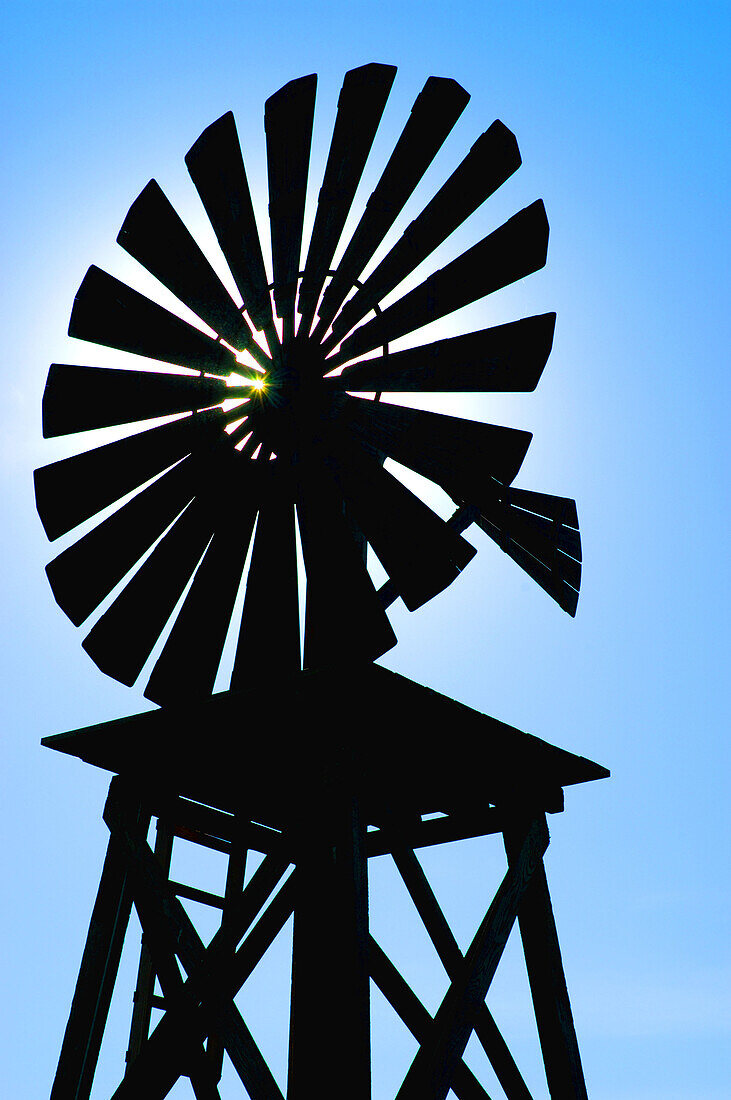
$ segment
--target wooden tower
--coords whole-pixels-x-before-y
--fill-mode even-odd
[[[390,343],[535,271],[545,264],[549,225],[538,201],[400,297],[384,302],[521,164],[514,136],[498,121],[491,125],[379,263],[363,275],[469,100],[452,79],[428,79],[339,261],[334,260],[395,74],[394,67],[372,64],[346,73],[304,268],[300,262],[316,85],[314,75],[289,83],[267,101],[265,111],[273,279],[268,278],[233,115],[228,112],[202,134],[185,159],[241,300],[234,300],[154,179],[131,206],[117,241],[204,323],[191,324],[94,266],[74,299],[69,335],[159,362],[146,370],[53,364],[42,403],[46,437],[134,423],[135,433],[35,471],[37,506],[49,538],[72,537],[46,569],[57,601],[77,626],[94,616],[83,645],[100,669],[131,687],[143,672],[157,710],[44,739],[44,744],[114,773],[104,814],[110,840],[53,1089],[52,1100],[88,1098],[131,909],[136,908],[143,934],[126,1069],[114,1098],[164,1097],[182,1075],[198,1097],[218,1097],[224,1051],[252,1100],[281,1100],[282,1093],[234,999],[293,914],[293,940],[287,1099],[371,1097],[370,988],[375,983],[419,1044],[396,1100],[488,1097],[462,1056],[474,1032],[509,1100],[531,1096],[485,1000],[507,939],[518,922],[551,1100],[587,1096],[542,859],[548,840],[545,814],[563,810],[563,787],[607,776],[603,768],[459,704],[373,663],[397,642],[386,612],[399,597],[412,612],[452,583],[476,552],[462,534],[476,524],[572,616],[578,600],[581,551],[574,501],[512,486],[531,439],[526,432],[423,411],[381,399],[383,393],[532,391],[550,353],[555,315],[548,314],[396,351]],[[445,996],[433,1018],[368,930],[368,863],[392,857],[448,977]],[[421,847],[501,833],[507,857],[506,874],[463,956],[415,854]],[[219,896],[169,877],[175,837],[227,854],[226,890]],[[404,465],[441,487],[455,504],[445,521],[400,481],[385,461]],[[220,927],[207,947],[180,899],[196,900],[220,912]],[[378,590],[368,569],[368,546],[389,578]],[[300,560],[304,579],[304,630],[300,630]],[[246,867],[249,851],[264,855],[253,874]]]

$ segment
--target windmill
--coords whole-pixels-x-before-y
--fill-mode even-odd
[[[46,568],[56,601],[77,626],[96,615],[82,645],[102,671],[131,687],[145,669],[145,696],[162,709],[44,739],[44,743],[115,773],[104,817],[112,834],[52,1095],[88,1097],[132,903],[144,930],[126,1073],[114,1097],[163,1096],[182,1074],[198,1096],[217,1096],[224,1048],[253,1100],[274,1100],[282,1093],[232,999],[293,912],[294,927],[288,1098],[340,1095],[345,1064],[349,1092],[370,1097],[369,986],[375,981],[420,1044],[398,1099],[487,1095],[461,1057],[475,1030],[509,1099],[530,1094],[485,1001],[508,931],[519,919],[550,1094],[581,1097],[585,1090],[542,862],[548,838],[544,814],[563,808],[563,786],[605,776],[607,770],[460,705],[373,663],[397,642],[386,609],[397,598],[414,612],[453,582],[476,552],[463,533],[476,524],[569,614],[576,613],[582,556],[574,501],[513,485],[531,439],[528,432],[405,407],[383,394],[533,391],[551,350],[555,315],[543,314],[397,351],[389,345],[544,266],[549,229],[542,202],[535,202],[412,289],[382,305],[521,164],[515,137],[494,121],[388,252],[380,248],[470,99],[455,80],[429,77],[347,244],[341,240],[397,70],[375,63],[346,73],[304,265],[300,267],[316,87],[314,74],[286,84],[264,106],[273,278],[267,274],[234,116],[222,115],[194,143],[185,160],[243,305],[235,301],[155,180],[146,185],[124,220],[117,242],[203,322],[194,326],[95,266],[89,269],[75,298],[68,332],[74,337],[159,362],[155,369],[52,365],[42,403],[46,437],[130,424],[135,433],[35,471],[37,509],[50,540],[83,529]],[[451,981],[433,1020],[368,931],[367,859],[391,854]],[[464,959],[413,851],[419,846],[502,832],[509,868]],[[228,877],[222,897],[169,879],[171,848],[175,836],[227,852]],[[438,485],[455,504],[445,521],[393,473],[392,461]],[[197,899],[222,911],[220,931],[205,948],[179,898]],[[449,732],[450,752],[426,757],[416,730]],[[371,551],[389,578],[377,589],[368,570]],[[246,877],[246,851],[265,853],[257,872]],[[146,840],[151,817],[158,821],[154,854]],[[302,631],[298,538],[305,579]],[[165,1012],[151,1033],[152,1010]]]

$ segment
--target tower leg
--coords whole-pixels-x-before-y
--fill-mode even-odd
[[[297,872],[306,888],[299,891],[295,902],[288,1084],[287,1100],[332,1100],[345,1094],[354,1100],[370,1100],[370,1027],[368,949],[367,860],[365,849],[365,827],[361,820],[357,798],[344,791],[332,797],[320,812],[318,826],[298,860]],[[347,1080],[343,1080],[342,1066],[348,1066]]]
[[[91,920],[50,1100],[88,1100],[90,1093],[131,909],[131,897],[126,860],[113,836],[109,843]],[[149,817],[138,802],[134,808],[136,825],[143,833],[148,829]],[[114,798],[114,780],[109,793],[109,801]]]
[[[518,920],[549,1091],[553,1100],[587,1100],[587,1093],[562,962],[560,948],[542,859],[535,870],[518,912]],[[515,827],[503,833],[509,864],[516,859],[522,840],[521,828]]]

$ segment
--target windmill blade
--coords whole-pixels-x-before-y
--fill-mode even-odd
[[[227,112],[204,131],[186,155],[185,162],[249,315],[256,328],[265,331],[272,352],[278,342],[275,336],[271,302],[259,235],[234,117],[231,112]]]
[[[400,239],[334,320],[331,336],[322,344],[326,354],[375,306],[441,244],[492,194],[519,168],[521,159],[515,137],[498,119],[478,139],[462,162],[420,214],[410,225]]]
[[[37,508],[48,538],[53,540],[104,509],[198,448],[205,449],[221,435],[225,417],[219,409],[174,421],[59,461],[38,469],[34,473]]]
[[[342,439],[336,449],[337,456],[327,460],[337,479],[348,508],[409,610],[414,611],[440,592],[454,580],[475,554],[475,549],[383,467],[376,458]]]
[[[351,239],[334,276],[326,290],[319,308],[319,320],[314,332],[315,339],[321,341],[335,315],[368,262],[374,254],[446,139],[469,100],[469,95],[455,80],[430,76],[414,104],[410,116],[377,186],[368,201],[364,214]]]
[[[162,706],[184,703],[204,698],[212,693],[243,572],[256,516],[256,504],[247,500],[243,509],[217,518],[216,529],[146,687],[145,697]]]
[[[576,613],[581,576],[581,548],[575,504],[573,500],[517,489],[503,488],[492,501],[485,497],[475,503],[480,510],[477,524],[566,611],[572,616]]]
[[[48,438],[208,408],[228,399],[249,396],[251,387],[230,387],[220,378],[63,364],[51,364],[42,401],[43,437]]]
[[[546,262],[548,239],[548,225],[543,202],[539,200],[517,214],[497,230],[433,275],[370,321],[353,332],[343,343],[339,351],[326,361],[335,367],[417,329],[516,281],[541,268]]]
[[[139,560],[193,498],[200,487],[207,464],[198,456],[190,455],[138,494],[80,540],[50,562],[46,570],[56,601],[75,625],[80,625]]]
[[[227,374],[239,368],[235,356],[224,346],[164,308],[97,267],[91,265],[75,298],[68,331],[70,336],[117,349],[210,373]]]
[[[301,466],[302,482],[297,504],[297,510],[307,581],[305,625],[304,668],[338,665],[356,660],[373,661],[395,645],[397,640],[371,580],[343,510],[343,502],[326,468],[312,458]]]
[[[443,487],[451,495],[465,500],[494,478],[508,485],[517,474],[532,437],[529,432],[466,420],[461,418],[352,397],[348,397],[343,406],[339,421],[366,443],[377,448],[396,461]]]
[[[262,471],[265,486],[258,518],[248,577],[240,631],[231,681],[231,689],[238,690],[250,686],[262,671],[299,671],[301,666],[296,534],[293,497],[275,464],[267,463]]]
[[[218,334],[240,351],[253,343],[251,333],[244,319],[195,240],[155,180],[151,180],[132,205],[117,238],[117,242]]]
[[[209,502],[196,498],[185,509],[121,592],[95,624],[81,644],[100,670],[127,686],[133,685],[199,562],[212,536],[214,524]]]
[[[284,336],[293,335],[295,300],[299,271],[303,224],[317,81],[317,75],[313,74],[288,83],[265,102],[265,122],[273,269],[273,291],[277,314],[284,321]]]
[[[549,313],[442,340],[423,346],[392,353],[345,367],[339,375],[327,378],[327,383],[337,389],[365,392],[528,392],[535,389],[551,350],[556,314]]]
[[[396,73],[396,67],[382,64],[369,64],[346,72],[339,98],[335,124],[298,300],[298,309],[303,318],[302,329],[308,335],[322,288],[339,241],[379,125]]]

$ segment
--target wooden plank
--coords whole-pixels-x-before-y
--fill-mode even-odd
[[[548,842],[545,823],[535,819],[529,827],[518,857],[509,868],[466,954],[458,976],[451,984],[434,1019],[428,1042],[422,1045],[417,1053],[397,1095],[397,1100],[445,1100],[453,1081],[455,1067],[461,1059],[473,1029],[476,1015],[485,998],[532,875]]]
[[[155,972],[149,945],[143,935],[142,939],[137,979],[133,999],[133,1008],[129,1042],[125,1060],[128,1063],[135,1060],[148,1037],[151,1019],[151,1013],[155,984]],[[158,819],[154,852],[165,874],[169,874],[173,843],[173,834],[163,821]]]
[[[87,937],[51,1094],[51,1100],[87,1100],[90,1094],[131,908],[131,898],[126,857],[119,844],[112,837],[109,843]],[[143,830],[149,822],[149,815],[138,802],[132,815],[136,825]],[[115,779],[110,787],[108,802],[116,797]]]
[[[214,894],[208,891],[179,882],[170,879],[170,886],[174,894],[178,897],[182,897],[221,910],[224,908],[224,898],[220,895]]]
[[[400,836],[410,847],[415,849],[503,832],[505,815],[494,807],[473,814],[450,812],[447,816],[429,819],[400,827]],[[175,835],[201,845],[214,847],[225,854],[230,851],[230,841],[234,833],[234,815],[182,798],[176,804],[176,816],[171,823]],[[291,853],[291,847],[286,834],[253,822],[244,822],[242,836],[248,848],[264,854]],[[366,833],[366,848],[369,858],[390,854],[393,840],[388,830],[376,829]],[[154,811],[156,805],[153,799],[150,804]]]
[[[587,1092],[570,1004],[554,917],[543,862],[540,860],[519,908],[518,919],[548,1085],[552,1100],[586,1100]],[[517,864],[524,831],[515,825],[504,833],[506,851],[511,865]]]
[[[427,878],[412,849],[395,843],[391,854],[429,936],[450,979],[455,981],[463,964],[463,956],[433,892]],[[531,1100],[531,1095],[507,1045],[485,1003],[477,1008],[474,1023],[475,1034],[490,1062],[508,1100]],[[397,838],[401,831],[399,826],[396,830]]]
[[[504,824],[504,814],[493,807],[473,815],[452,813],[444,817],[429,819],[400,826],[399,835],[408,846],[413,849],[478,837],[502,831]],[[394,838],[388,829],[379,829],[367,833],[367,849],[369,857],[390,854],[393,848]]]
[[[221,926],[228,928],[235,919],[235,909],[244,887],[248,850],[246,844],[246,827],[249,823],[245,819],[242,813],[234,816],[232,840],[229,852]],[[220,1080],[223,1064],[224,1047],[218,1036],[210,1034],[207,1045],[207,1052],[215,1073],[216,1080]]]
[[[182,797],[177,798],[170,808],[169,804],[153,797],[148,801],[155,814],[159,809],[171,815],[168,819],[177,835],[196,843],[206,843],[211,839],[221,839],[226,845],[220,850],[229,852],[231,841],[235,834],[235,815]],[[266,854],[283,854],[283,837],[281,832],[250,821],[242,824],[242,838],[248,848]],[[191,831],[195,834],[186,836]]]
[[[369,940],[369,961],[371,977],[411,1033],[421,1045],[427,1042],[433,1025],[433,1019],[390,960],[371,936]],[[488,1094],[469,1068],[460,1060],[455,1069],[453,1085],[453,1089],[459,1100],[489,1100]]]
[[[296,859],[300,882],[294,913],[287,1100],[309,1100],[317,1095],[336,1096],[343,1088],[343,1067],[347,1066],[347,1094],[355,1100],[370,1100],[370,1028],[368,950],[367,858],[365,850],[365,826],[361,819],[357,798],[349,794],[350,778],[334,765],[333,786],[324,797],[319,791],[314,830],[310,816],[307,843]]]

